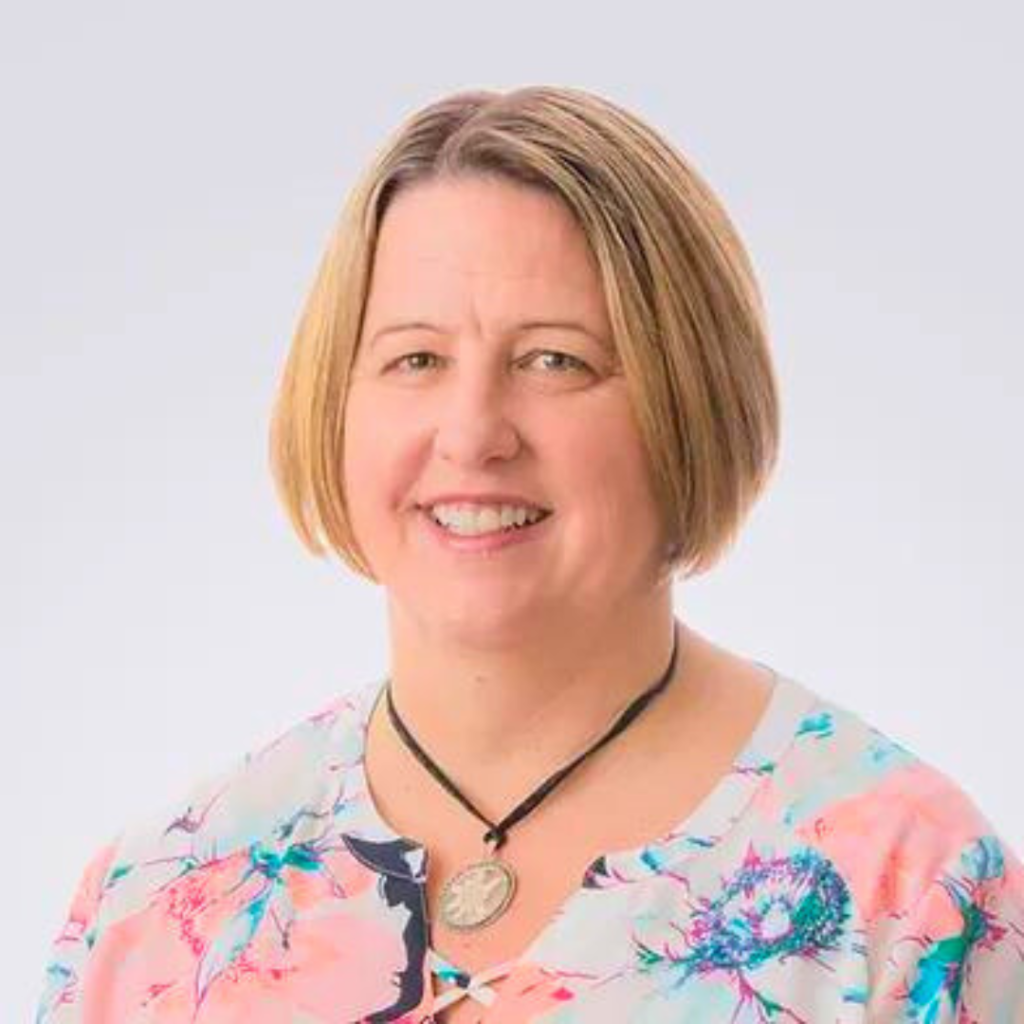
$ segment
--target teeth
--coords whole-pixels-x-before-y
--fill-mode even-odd
[[[545,515],[540,510],[511,506],[435,505],[430,510],[432,517],[441,525],[460,535],[475,535],[494,532],[535,522]]]

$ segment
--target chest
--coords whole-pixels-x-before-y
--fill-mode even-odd
[[[589,849],[577,848],[568,857],[563,850],[556,859],[534,850],[515,859],[515,888],[509,905],[493,922],[470,931],[448,927],[440,911],[445,881],[466,864],[457,854],[436,849],[430,861],[426,887],[426,897],[434,991],[440,1006],[433,1015],[437,1022],[479,1022],[485,1018],[489,1006],[498,997],[515,965],[528,959],[531,951],[553,922],[579,896],[584,872],[590,864]]]
[[[440,911],[445,883],[460,870],[487,855],[479,837],[482,829],[469,828],[469,836],[453,823],[447,833],[437,832],[427,846],[426,909],[432,951],[464,975],[456,981],[435,975],[434,990],[441,996],[460,987],[464,993],[436,1013],[437,1022],[474,1022],[486,1018],[488,991],[495,999],[507,980],[506,972],[492,978],[495,969],[531,959],[529,954],[577,901],[588,897],[584,890],[585,877],[603,855],[641,846],[653,836],[665,835],[704,796],[704,787],[698,777],[690,787],[659,788],[640,799],[635,791],[616,792],[603,802],[565,800],[559,807],[539,808],[530,829],[513,830],[500,856],[512,868],[516,879],[514,893],[506,910],[488,925],[469,931],[448,927]],[[486,990],[477,998],[465,986],[474,979],[486,979]]]

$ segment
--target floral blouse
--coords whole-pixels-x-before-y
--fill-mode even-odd
[[[456,999],[475,999],[487,1024],[604,1022],[650,1024],[910,1022],[980,1024],[1024,1023],[1024,867],[957,784],[851,713],[778,672],[770,701],[748,743],[709,795],[674,830],[642,847],[595,858],[572,894],[520,957],[472,977],[433,951],[425,903],[426,851],[393,831],[375,810],[362,766],[366,725],[383,680],[361,686],[197,787],[176,806],[126,830],[96,855],[85,871],[47,969],[36,1024],[285,1024],[338,1024],[394,1021],[425,1024]]]

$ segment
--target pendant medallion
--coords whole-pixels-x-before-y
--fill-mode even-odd
[[[460,870],[445,883],[440,896],[440,915],[444,924],[451,929],[466,931],[482,928],[496,920],[509,906],[516,888],[516,876],[510,867],[495,857],[470,864]]]

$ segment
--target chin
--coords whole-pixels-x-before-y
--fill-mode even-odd
[[[465,599],[447,603],[443,599],[431,604],[430,608],[417,610],[416,617],[427,630],[443,641],[481,650],[502,648],[522,640],[523,636],[552,619],[550,615],[545,615],[537,601],[526,603],[507,603],[488,599],[478,591],[474,594],[467,594]]]

